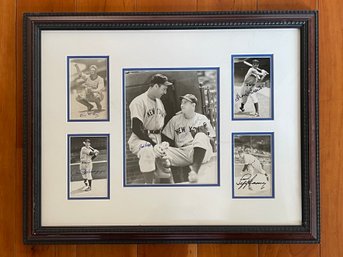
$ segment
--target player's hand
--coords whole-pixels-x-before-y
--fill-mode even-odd
[[[97,156],[98,156],[99,152],[99,151],[95,149],[94,151],[94,155]]]
[[[207,124],[205,121],[202,126],[199,126],[197,130],[199,131],[197,132],[201,132],[205,134],[205,135],[209,135],[209,131],[207,125]]]
[[[165,152],[162,144],[156,144],[154,147],[154,151],[155,155],[157,158],[161,158],[161,157],[165,156]]]
[[[196,183],[198,180],[198,176],[196,172],[192,170],[191,170],[188,175],[188,179],[190,183]]]
[[[269,73],[265,70],[262,70],[262,74],[265,75]]]

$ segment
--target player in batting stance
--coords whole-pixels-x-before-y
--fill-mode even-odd
[[[195,112],[195,108],[198,102],[197,98],[191,94],[187,94],[179,98],[181,99],[181,112],[177,113],[167,124],[163,130],[162,135],[164,140],[169,143],[170,147],[166,148],[160,148],[156,145],[155,150],[156,154],[160,156],[165,156],[170,162],[171,166],[180,166],[178,167],[190,166],[191,170],[189,174],[188,178],[191,183],[197,183],[197,176],[202,163],[208,162],[213,155],[213,151],[211,141],[215,136],[215,132],[206,116]]]
[[[85,187],[82,189],[85,191],[91,191],[92,185],[92,170],[93,164],[92,162],[95,157],[99,155],[99,151],[91,147],[91,143],[89,139],[87,139],[83,142],[84,146],[81,148],[80,155],[80,172],[84,181]]]
[[[147,91],[133,99],[129,106],[131,117],[131,121],[132,133],[128,141],[130,151],[139,158],[139,166],[145,180],[145,184],[153,184],[155,173],[159,167],[157,167],[160,163],[156,161],[156,157],[154,147],[162,142],[161,139],[161,131],[164,125],[164,121],[166,114],[165,108],[160,98],[167,93],[168,86],[172,85],[172,84],[167,77],[161,74],[155,74],[150,81],[150,85]]]
[[[83,81],[82,86],[84,90],[82,90],[82,93],[79,93],[76,99],[78,102],[86,106],[88,111],[90,111],[95,107],[90,103],[93,102],[96,104],[98,112],[99,111],[103,110],[102,109],[101,101],[105,98],[103,93],[105,89],[104,83],[104,79],[96,73],[98,69],[96,65],[91,65],[89,69],[89,75],[86,74],[82,72],[81,71],[78,65],[79,64],[75,64],[75,67],[77,71],[79,78]]]
[[[269,179],[268,175],[264,169],[263,168],[261,163],[254,155],[250,154],[250,147],[246,146],[245,145],[244,150],[242,149],[241,148],[238,152],[240,158],[243,160],[244,164],[242,171],[243,173],[245,172],[249,172],[252,178],[256,173],[259,173],[265,176],[267,181],[269,181]],[[253,190],[251,187],[250,183],[249,186],[249,190]]]
[[[244,106],[246,104],[249,94],[254,104],[255,112],[255,117],[259,117],[259,106],[258,99],[256,95],[256,85],[258,81],[262,81],[268,73],[267,71],[259,69],[259,61],[255,58],[252,62],[252,66],[248,71],[245,76],[242,87],[241,88],[241,97],[242,97],[240,109],[243,113],[245,111]]]

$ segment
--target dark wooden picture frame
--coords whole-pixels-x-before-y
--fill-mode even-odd
[[[319,207],[319,126],[318,85],[318,46],[317,11],[276,11],[274,12],[218,12],[196,13],[121,13],[35,14],[25,14],[24,21],[24,150],[23,158],[24,164],[24,201],[23,212],[24,223],[23,234],[25,243],[180,243],[190,242],[203,243],[319,243],[320,238],[319,221],[320,216]],[[192,225],[174,226],[43,226],[41,222],[41,211],[42,201],[41,190],[43,181],[41,176],[42,166],[41,115],[43,107],[41,96],[41,32],[47,30],[103,30],[193,30],[204,29],[208,30],[229,29],[269,29],[267,28],[282,29],[297,28],[300,32],[300,98],[301,119],[298,123],[301,128],[301,182],[302,224],[298,226],[279,225],[275,226],[252,226],[248,225],[230,226],[196,226]]]

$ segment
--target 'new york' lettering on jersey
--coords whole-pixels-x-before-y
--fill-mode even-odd
[[[193,140],[193,135],[192,137],[191,131],[193,128],[201,126],[206,123],[210,138],[211,137],[215,137],[215,132],[210,122],[206,116],[198,113],[195,113],[194,117],[190,119],[186,119],[182,113],[181,113],[174,116],[167,124],[164,129],[162,133],[169,138],[175,141],[176,146],[179,147],[186,146],[192,144]]]
[[[166,115],[166,110],[165,112],[164,106],[161,100],[157,98],[157,99],[153,100],[148,97],[147,92],[146,92],[136,97],[130,104],[129,107],[131,115],[131,122],[133,118],[138,118],[142,122],[145,129],[150,130],[157,130],[162,129],[164,123],[164,119]]]

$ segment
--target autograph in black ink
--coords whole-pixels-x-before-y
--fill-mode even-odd
[[[235,102],[239,101],[240,99],[246,96],[247,98],[250,94],[255,93],[261,90],[264,86],[257,86],[257,87],[250,91],[242,95],[237,94],[235,98]]]
[[[264,189],[266,184],[266,182],[256,181],[254,181],[257,176],[257,174],[254,175],[254,176],[251,174],[244,174],[236,184],[237,186],[238,184],[238,189],[243,189],[252,185],[261,185],[261,188],[259,189]]]

